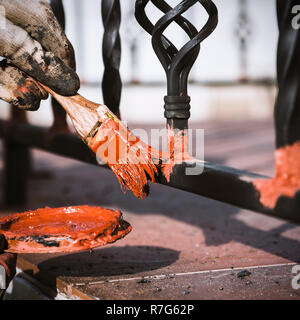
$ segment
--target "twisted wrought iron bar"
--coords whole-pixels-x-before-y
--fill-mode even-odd
[[[102,15],[104,27],[103,46],[103,60],[105,68],[102,84],[104,102],[116,115],[120,117],[120,113],[119,108],[121,96],[122,86],[121,78],[119,73],[121,57],[121,43],[119,31],[121,22],[121,15],[120,0],[102,0]]]
[[[51,101],[53,114],[54,118],[53,126],[54,130],[60,129],[66,129],[68,128],[67,121],[67,115],[65,111],[57,101],[52,97],[51,96]],[[66,26],[65,15],[64,7],[62,1],[63,0],[51,0],[50,3],[51,8],[61,27],[64,31]],[[70,66],[75,69],[76,67],[75,57],[73,62],[72,60]]]
[[[55,16],[59,22],[62,29],[65,30],[65,14],[63,5],[62,0],[51,0],[50,3],[51,8]]]
[[[279,90],[275,107],[276,144],[278,148],[288,145],[300,140],[300,30],[293,29],[292,22],[293,17],[292,12],[292,8],[300,2],[296,0],[277,0],[277,10],[279,29],[278,58],[277,56],[277,73]]]
[[[208,37],[213,32],[217,25],[218,21],[218,12],[216,7],[211,0],[185,0],[173,8],[168,5],[165,1],[159,0],[136,0],[135,15],[139,23],[148,33],[152,35],[152,44],[155,52],[166,72],[168,85],[168,94],[165,98],[165,116],[168,120],[168,125],[172,128],[180,130],[188,128],[188,120],[190,116],[190,98],[188,95],[188,78],[190,71],[196,60],[200,51],[200,43]],[[204,7],[209,16],[208,20],[204,27],[199,31],[186,19],[182,15],[194,5],[199,2]],[[187,34],[191,39],[179,50],[174,46],[170,40],[163,35],[164,32],[172,22],[176,22]],[[145,11],[147,6],[150,1],[165,14],[154,26],[148,18]]]

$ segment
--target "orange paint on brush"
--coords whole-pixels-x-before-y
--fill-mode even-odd
[[[80,206],[73,206],[75,207],[49,208],[39,209],[9,216],[0,219],[0,233],[4,234],[8,242],[8,252],[21,253],[36,253],[71,252],[89,249],[107,244],[115,241],[123,237],[131,231],[132,227],[122,219],[122,215],[120,211],[115,211],[98,207]]]
[[[86,99],[78,94],[72,97],[65,97],[57,94],[47,87],[40,84],[43,88],[55,98],[67,112],[70,117],[79,136],[97,155],[100,164],[106,163],[110,167],[117,177],[121,185],[122,190],[125,191],[127,186],[137,197],[142,199],[148,196],[149,192],[148,178],[155,182],[155,176],[157,173],[157,169],[151,158],[148,147],[132,134],[128,129],[106,106],[95,103]]]
[[[17,89],[19,92],[24,93],[30,93],[30,91],[27,87],[23,85],[24,86],[18,86]]]
[[[276,150],[275,155],[276,176],[272,179],[266,180],[259,179],[253,182],[254,185],[260,194],[260,201],[264,206],[269,208],[274,209],[278,200],[280,196],[284,196],[292,198],[296,195],[296,193],[300,188],[300,167],[299,163],[300,155],[300,142],[295,143],[295,144]]]
[[[106,163],[116,175],[121,186],[122,191],[125,192],[127,187],[132,191],[135,196],[141,199],[145,198],[148,194],[149,190],[145,189],[148,185],[147,176],[155,183],[155,174],[157,173],[157,169],[151,158],[151,148],[147,146],[138,138],[132,134],[126,127],[120,126],[116,120],[112,119],[106,119],[97,130],[93,136],[87,139],[88,146],[93,152],[97,154],[100,159]]]
[[[46,91],[41,87],[39,86],[38,82],[37,82],[30,78],[27,78],[22,84],[17,87],[15,92],[16,96],[29,94],[27,95],[33,95],[40,98],[41,99],[46,99],[48,95]]]

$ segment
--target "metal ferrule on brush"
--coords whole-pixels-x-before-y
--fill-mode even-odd
[[[94,125],[92,129],[89,133],[83,140],[85,143],[85,144],[89,145],[89,143],[90,139],[94,138],[97,133],[99,128],[100,128],[103,123],[104,122],[97,121],[95,125]]]

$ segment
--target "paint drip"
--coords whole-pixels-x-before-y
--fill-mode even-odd
[[[299,163],[300,155],[300,142],[296,142],[295,144],[278,149],[275,153],[275,160],[276,174],[274,178],[268,180],[258,179],[255,181],[253,183],[255,187],[260,193],[260,200],[263,205],[271,209],[274,209],[278,200],[280,196],[285,196],[292,199],[300,188],[300,167]]]
[[[188,152],[188,136],[184,130],[182,130],[175,132],[173,128],[168,127],[168,145],[169,149],[167,153],[161,153],[160,156],[162,160],[162,164],[161,169],[162,173],[167,181],[170,182],[171,176],[173,172],[175,166],[184,162],[192,162],[196,161]]]

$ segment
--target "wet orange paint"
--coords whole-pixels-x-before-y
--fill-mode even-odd
[[[122,215],[120,211],[115,211],[98,207],[82,206],[71,206],[52,209],[53,208],[45,208],[5,217],[0,219],[0,233],[4,234],[9,244],[8,251],[18,253],[28,253],[35,252],[39,253],[48,252],[70,252],[89,249],[100,246],[113,242],[123,237],[131,231],[131,226],[122,219]]]
[[[285,196],[291,198],[293,198],[298,190],[300,189],[300,167],[299,163],[300,155],[300,142],[295,143],[295,144],[276,150],[275,155],[276,176],[272,179],[266,180],[259,179],[253,182],[254,185],[260,194],[260,201],[264,206],[269,208],[274,209],[278,200],[280,196]]]
[[[169,148],[168,153],[162,153],[161,155],[163,163],[161,169],[162,173],[168,182],[170,182],[170,177],[173,172],[175,165],[180,164],[187,161],[196,161],[188,152],[188,137],[186,133],[182,129],[182,131],[175,132],[173,129],[169,128],[168,131],[168,144]]]
[[[153,182],[157,181],[155,177],[157,169],[151,158],[151,148],[145,144],[138,138],[131,133],[127,128],[122,126],[114,119],[106,119],[101,125],[93,136],[87,139],[88,145],[93,152],[97,154],[102,161],[105,159],[105,161],[117,177],[123,191],[124,193],[127,187],[131,190],[136,197],[143,199],[148,195],[148,178]]]
[[[166,153],[155,149],[147,145],[134,135],[115,118],[109,117],[102,122],[92,135],[90,135],[85,139],[90,149],[98,155],[99,159],[108,165],[117,177],[124,193],[127,187],[131,190],[136,197],[143,199],[148,195],[148,179],[156,183],[156,175],[158,172],[156,165],[160,166],[161,172],[167,181],[170,182],[170,178],[175,166],[184,162],[191,162],[197,161],[188,152],[188,137],[186,131],[173,132],[175,131],[168,127],[168,149]]]
[[[24,93],[30,93],[30,90],[24,85],[22,86],[18,86],[17,89],[19,92]]]

